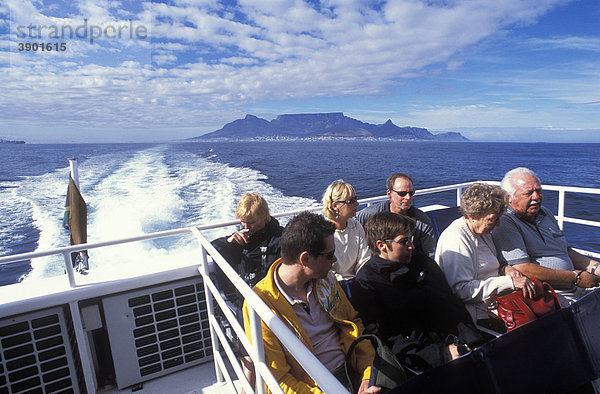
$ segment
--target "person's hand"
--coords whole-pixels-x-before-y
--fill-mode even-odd
[[[245,245],[247,243],[250,236],[249,229],[242,229],[238,231],[237,231],[228,238],[226,242],[231,243],[235,242],[241,245]]]
[[[512,276],[511,278],[513,282],[515,289],[521,289],[523,293],[524,297],[535,298],[537,294],[536,288],[533,282],[528,278],[524,276]]]
[[[376,386],[369,386],[369,380],[362,380],[361,384],[358,390],[358,394],[370,394],[379,393],[381,389],[380,387]]]
[[[597,276],[600,276],[600,262],[596,262],[595,260],[595,264],[592,268],[592,272],[591,273]]]
[[[589,288],[598,286],[600,282],[600,277],[597,276],[590,273],[586,271],[583,271],[580,276],[578,281],[577,286],[584,288]]]
[[[510,266],[507,266],[505,269],[505,275],[508,275],[512,277],[522,277],[524,276],[521,272]]]
[[[460,357],[460,354],[458,349],[458,345],[454,344],[449,344],[448,347],[452,360],[454,360]]]

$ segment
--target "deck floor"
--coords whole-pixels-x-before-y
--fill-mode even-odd
[[[134,392],[131,387],[120,390],[115,387],[98,388],[98,394],[121,394],[125,393],[148,394],[213,394],[230,393],[235,392],[225,383],[217,383],[213,361],[208,363],[202,364],[142,383],[142,387]]]

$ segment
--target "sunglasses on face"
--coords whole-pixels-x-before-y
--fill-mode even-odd
[[[323,256],[328,260],[332,260],[335,254],[335,249],[331,251],[326,253],[320,253],[318,254]]]
[[[335,201],[337,202],[335,203],[342,203],[350,205],[356,203],[357,201],[357,197],[355,196],[356,197],[352,197],[346,200]]]
[[[406,191],[397,191],[393,190],[391,191],[396,193],[401,197],[405,197],[408,193],[408,195],[413,196],[415,192],[414,190]]]
[[[396,243],[400,245],[406,246],[409,244],[413,245],[414,237],[415,236],[409,236],[411,237],[406,237],[399,240],[391,239],[392,240],[387,240],[384,242],[392,242]]]

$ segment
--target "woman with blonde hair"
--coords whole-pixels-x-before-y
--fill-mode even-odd
[[[335,248],[335,256],[338,260],[333,263],[332,269],[335,273],[338,280],[351,278],[355,276],[364,263],[370,259],[370,252],[367,245],[364,230],[360,223],[354,218],[358,205],[356,194],[354,188],[349,184],[341,180],[337,180],[328,186],[323,195],[322,201],[323,205],[323,214],[327,219],[335,224],[336,230],[334,234]]]
[[[474,321],[483,326],[498,331],[502,331],[502,325],[487,313],[483,302],[494,293],[501,293],[521,289],[524,295],[531,297],[535,296],[535,288],[532,281],[513,268],[506,267],[505,276],[499,276],[499,263],[496,250],[490,233],[499,223],[500,218],[508,206],[508,195],[500,187],[481,183],[476,183],[467,188],[461,196],[461,210],[463,217],[457,219],[442,232],[438,241],[435,257],[455,295],[464,302]]]

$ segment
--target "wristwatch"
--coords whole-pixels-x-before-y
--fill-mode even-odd
[[[578,286],[579,281],[581,280],[581,276],[583,272],[586,272],[582,270],[578,272],[577,271],[576,276],[573,282],[573,285]]]

